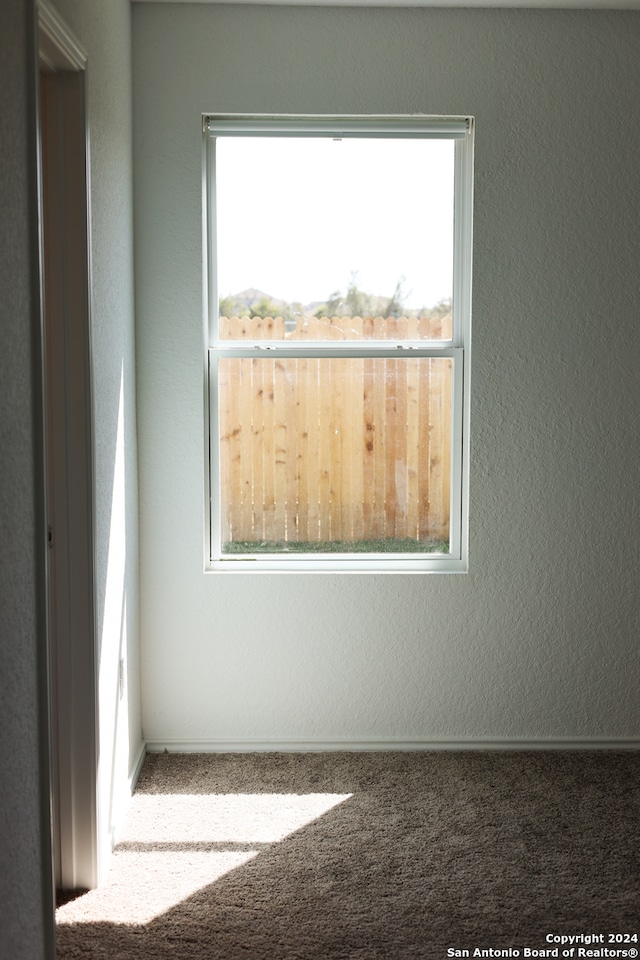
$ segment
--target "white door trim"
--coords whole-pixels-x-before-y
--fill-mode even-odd
[[[97,734],[97,706],[95,590],[93,404],[92,399],[89,157],[86,110],[86,52],[47,0],[36,0],[41,98],[38,105],[41,279],[43,310],[43,339],[47,482],[47,516],[53,534],[47,567],[49,665],[50,669],[52,787],[55,882],[60,889],[89,889],[98,881]]]

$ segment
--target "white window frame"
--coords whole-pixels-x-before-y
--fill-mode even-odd
[[[205,463],[205,571],[238,572],[465,573],[468,569],[469,386],[470,380],[472,245],[474,120],[470,117],[391,116],[297,116],[203,115],[203,252]],[[359,341],[356,349],[353,341],[295,342],[266,341],[254,344],[217,339],[218,305],[216,246],[216,202],[215,145],[217,136],[262,136],[387,137],[396,138],[417,137],[455,139],[454,221],[452,340],[438,341]],[[450,551],[446,554],[287,554],[225,555],[220,552],[220,491],[216,453],[219,447],[217,365],[220,358],[264,358],[268,349],[268,357],[400,357],[452,358],[453,367],[450,505]]]

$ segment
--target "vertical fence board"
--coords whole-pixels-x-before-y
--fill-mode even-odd
[[[387,454],[386,450],[387,440],[386,401],[387,383],[389,365],[394,361],[379,358],[372,361],[374,373],[374,497],[373,501],[374,507],[372,530],[372,536],[377,539],[383,539],[387,535],[386,526],[386,503],[387,493],[386,472]],[[374,320],[373,339],[385,339],[386,325],[384,318],[377,316]]]
[[[407,527],[406,536],[417,540],[419,533],[418,516],[419,494],[418,478],[419,472],[419,426],[420,420],[419,397],[419,373],[420,359],[410,358],[406,361],[406,452],[407,514]]]
[[[375,496],[375,424],[374,401],[374,364],[372,358],[364,358],[363,363],[363,383],[362,387],[363,401],[362,442],[362,508],[363,538],[371,536],[373,531],[373,521],[375,510],[374,502]],[[374,322],[372,317],[364,317],[362,323],[362,333],[363,339],[371,340],[374,335]]]
[[[221,540],[224,545],[231,539],[233,494],[231,476],[230,438],[233,427],[231,397],[233,392],[229,387],[229,361],[224,361],[220,363],[219,376],[219,391],[218,414],[220,473],[220,530]]]
[[[255,540],[264,540],[264,515],[265,511],[264,490],[264,468],[263,451],[264,429],[264,405],[262,401],[263,389],[263,368],[262,361],[258,359],[252,359],[252,442],[253,486],[254,499],[253,510],[253,525]]]
[[[386,403],[385,420],[387,439],[386,443],[385,486],[385,536],[391,538],[396,536],[396,524],[398,509],[398,498],[396,482],[396,467],[400,435],[400,428],[397,403],[398,397],[398,361],[394,359],[387,359],[386,364],[385,386],[386,390]]]
[[[419,465],[419,426],[421,414],[419,403],[419,373],[420,361],[415,358],[409,358],[406,362],[406,400],[407,408],[406,412],[407,424],[406,438],[407,474],[407,536],[413,539],[418,539],[419,533],[418,513],[419,501],[419,487],[418,483]],[[407,318],[407,337],[411,340],[419,340],[419,323],[418,318]]]
[[[419,374],[419,396],[420,416],[418,428],[419,445],[418,466],[418,539],[423,540],[429,538],[430,498],[430,458],[429,453],[431,408],[430,401],[432,360],[425,360],[420,363]]]
[[[395,516],[395,537],[403,539],[408,536],[408,474],[407,451],[407,359],[399,359],[396,363],[396,397],[395,401],[396,413],[395,472],[396,503]],[[392,326],[393,338],[401,341],[407,339],[408,327],[407,319],[402,317],[394,320]]]
[[[449,535],[450,519],[451,448],[451,416],[452,394],[452,371],[453,361],[449,360],[443,364],[442,387],[442,453],[441,457],[442,469],[442,514],[439,520],[438,529],[438,537],[448,539]]]
[[[278,536],[275,525],[275,450],[274,383],[274,360],[261,360],[263,378],[261,395],[263,411],[263,443],[262,447],[263,467],[264,539],[268,541],[276,540]]]
[[[300,392],[298,388],[298,367],[299,361],[293,358],[287,358],[282,360],[284,367],[284,380],[283,403],[281,414],[284,425],[286,454],[285,458],[286,522],[286,539],[291,542],[295,542],[299,539],[298,524],[298,485],[297,481],[298,469],[298,429],[300,405]]]
[[[342,528],[342,490],[344,467],[342,459],[343,449],[343,415],[345,398],[344,393],[344,362],[332,359],[324,362],[330,371],[331,417],[329,425],[330,455],[330,528],[332,540],[344,540]]]
[[[342,424],[344,403],[343,390],[344,364],[340,361],[327,359],[323,362],[327,373],[326,388],[329,392],[330,419],[324,421],[326,430],[328,424],[329,442],[329,506],[330,540],[342,540],[342,520],[341,503],[343,466],[341,457],[342,449]],[[326,332],[326,340],[345,340],[345,332],[340,318],[333,316]]]
[[[239,403],[241,460],[242,466],[240,519],[237,540],[242,541],[252,541],[254,537],[254,505],[255,499],[253,477],[254,472],[253,451],[253,398],[252,375],[253,361],[245,358],[241,360],[241,383],[239,387],[240,397]]]
[[[398,419],[398,361],[389,358],[386,362],[386,374],[385,378],[386,400],[385,422],[387,435],[386,442],[385,485],[385,534],[388,539],[396,536],[396,526],[398,510],[398,500],[396,480],[396,469],[401,426]],[[384,318],[385,339],[397,339],[396,334],[397,322],[394,317]]]
[[[222,531],[223,542],[240,540],[241,531],[241,517],[243,496],[247,492],[243,490],[242,437],[242,420],[240,414],[242,366],[242,361],[238,359],[232,360],[225,361],[226,371],[225,379],[226,383],[225,391],[228,395],[229,424],[226,431],[228,442],[224,453],[229,459],[228,477],[229,485],[227,492],[227,510],[229,521],[227,535]],[[231,338],[240,339],[241,320],[235,317],[227,322],[224,334]],[[221,429],[221,444],[224,435]],[[220,335],[224,333],[221,324]]]
[[[331,494],[331,476],[332,456],[331,435],[332,413],[330,367],[327,361],[320,359],[318,363],[318,417],[313,429],[317,432],[318,456],[318,500],[319,506],[318,529],[318,540],[332,540],[331,518],[332,499]]]
[[[309,360],[308,371],[309,380],[306,387],[309,404],[309,437],[310,441],[308,469],[309,479],[309,541],[319,541],[328,536],[328,513],[325,489],[328,485],[328,477],[321,481],[321,434],[323,426],[326,434],[327,422],[322,419],[328,412],[321,405],[326,402],[324,384],[324,365],[320,359]],[[308,339],[319,340],[325,337],[326,319],[314,317],[309,319],[306,328]]]
[[[363,465],[362,470],[363,537],[375,535],[375,460],[376,452],[375,411],[374,396],[375,390],[374,359],[366,358],[363,362],[363,391],[362,448]]]
[[[321,540],[320,489],[320,403],[321,391],[320,360],[316,358],[305,361],[307,378],[304,384],[304,390],[307,401],[307,409],[306,428],[308,435],[307,457],[306,462],[301,462],[301,471],[306,474],[307,492],[306,504],[300,502],[300,512],[306,509],[308,534],[303,539],[310,542]]]
[[[362,426],[364,418],[364,359],[354,359],[350,361],[352,406],[349,407],[347,412],[350,424],[349,450],[347,455],[350,459],[352,472],[351,483],[351,539],[356,540],[361,540],[365,537],[364,516],[364,472],[366,452],[364,446],[362,435]],[[359,339],[363,337],[363,322],[361,318],[356,318],[355,336]]]
[[[443,499],[443,425],[442,421],[443,405],[442,391],[443,387],[443,360],[431,360],[431,384],[430,397],[429,472],[430,501],[429,532],[430,536],[439,536],[444,506]]]
[[[288,361],[285,357],[273,361],[274,377],[274,494],[275,499],[274,514],[275,538],[286,542],[288,527],[287,523],[288,491],[287,463],[289,454],[287,439],[286,408],[286,387],[287,381],[285,365]]]
[[[312,539],[309,529],[313,522],[312,499],[311,489],[315,481],[314,466],[314,459],[311,452],[311,443],[309,419],[309,412],[313,399],[310,395],[310,383],[309,366],[312,361],[305,358],[297,360],[297,388],[298,398],[296,431],[297,431],[296,479],[297,487],[297,515],[298,537],[300,541],[307,542]]]

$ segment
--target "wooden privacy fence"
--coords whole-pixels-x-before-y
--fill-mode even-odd
[[[450,358],[293,358],[281,356],[274,358],[221,358],[219,362],[219,396],[221,533],[222,545],[243,542],[313,543],[408,539],[418,542],[449,541],[452,365]],[[282,318],[220,318],[220,339],[391,339],[441,339],[449,336],[450,318],[307,318],[288,331]]]

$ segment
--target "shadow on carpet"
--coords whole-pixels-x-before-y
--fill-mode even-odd
[[[57,909],[58,957],[121,960],[241,960],[378,960],[434,960],[450,956],[483,956],[524,956],[524,948],[551,951],[537,956],[563,956],[547,935],[603,934],[589,946],[605,946],[608,933],[640,933],[640,755],[597,752],[173,755],[148,755],[106,885]]]

